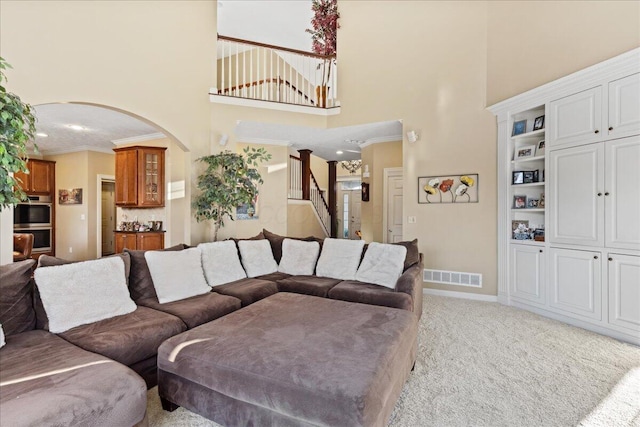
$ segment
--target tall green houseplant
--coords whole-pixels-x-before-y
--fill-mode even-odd
[[[21,101],[20,97],[7,91],[5,87],[6,77],[3,70],[12,67],[0,56],[0,211],[16,204],[26,199],[26,195],[12,174],[16,172],[23,172],[28,173],[26,161],[27,157],[27,142],[34,139],[34,135],[36,131],[35,123],[36,119],[31,106]]]
[[[313,0],[312,5],[313,17],[311,21],[312,29],[304,30],[312,36],[312,51],[317,54],[325,57],[321,64],[318,65],[318,69],[322,68],[322,85],[316,88],[318,101],[321,107],[326,107],[327,87],[331,78],[331,70],[332,66],[336,61],[335,55],[337,50],[337,29],[341,27],[338,22],[340,15],[338,11],[338,7],[337,0]]]
[[[228,150],[214,155],[205,156],[197,159],[207,164],[206,170],[198,177],[197,186],[201,193],[195,197],[192,205],[195,210],[194,214],[198,222],[202,220],[212,220],[214,225],[214,240],[216,242],[219,229],[223,226],[226,217],[233,219],[233,213],[238,206],[252,202],[258,193],[258,185],[264,182],[257,168],[261,162],[271,160],[271,155],[263,148],[256,149],[247,147],[243,150],[243,154],[235,153]]]

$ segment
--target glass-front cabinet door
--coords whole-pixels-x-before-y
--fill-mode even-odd
[[[164,148],[143,148],[139,150],[138,156],[139,160],[138,179],[139,206],[148,207],[160,207],[164,206]]]

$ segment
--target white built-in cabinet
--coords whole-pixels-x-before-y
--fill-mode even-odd
[[[492,106],[490,110],[498,117],[498,298],[500,302],[520,307],[588,329],[640,345],[640,48]],[[539,179],[532,182],[514,181],[521,171],[535,171]],[[515,202],[521,198],[544,200],[543,205],[522,207]],[[534,145],[545,148],[527,157],[518,157],[520,150]],[[513,229],[527,224],[531,236],[516,234]],[[543,129],[532,128],[535,117],[545,116]],[[524,131],[513,126],[526,120]]]

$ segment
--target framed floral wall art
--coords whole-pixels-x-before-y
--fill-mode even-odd
[[[478,196],[478,190],[479,178],[478,174],[473,174],[459,175],[455,175],[435,176],[418,178],[418,203],[424,204],[455,203],[477,203],[479,199]]]

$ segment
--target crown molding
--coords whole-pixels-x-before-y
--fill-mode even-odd
[[[114,154],[111,148],[105,148],[86,145],[82,146],[77,146],[72,148],[60,150],[52,150],[42,151],[40,154],[48,156],[55,155],[69,154],[71,153],[87,151],[102,153],[109,154]]]
[[[163,133],[158,132],[158,133],[147,134],[143,135],[114,140],[110,141],[117,146],[122,145],[126,145],[141,142],[158,139],[167,138]]]

